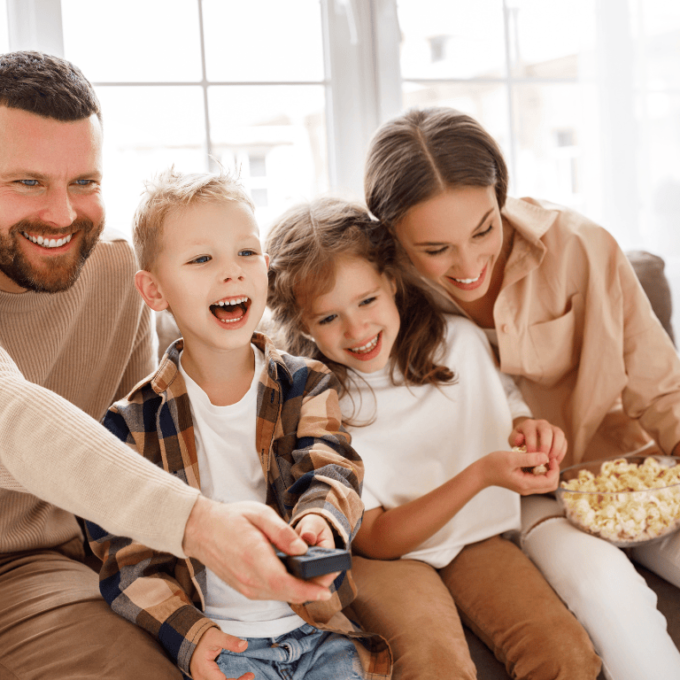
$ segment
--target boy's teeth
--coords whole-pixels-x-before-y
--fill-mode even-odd
[[[377,344],[379,337],[379,333],[375,338],[366,344],[362,346],[349,349],[351,352],[360,353],[367,353],[375,348]]]
[[[216,303],[214,305],[223,306],[231,306],[244,303],[248,301],[248,297],[244,295],[244,297],[227,300],[223,300]]]
[[[53,239],[43,238],[42,236],[34,237],[25,232],[21,232],[23,236],[32,242],[43,247],[48,248],[56,248],[69,243],[72,238],[72,233],[66,236],[59,239]]]

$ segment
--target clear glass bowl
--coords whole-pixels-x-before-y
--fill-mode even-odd
[[[633,456],[613,458],[578,464],[565,469],[560,473],[560,485],[556,492],[556,497],[568,520],[578,529],[604,539],[619,547],[631,547],[659,540],[680,528],[680,458],[668,456]],[[566,484],[577,488],[563,488]],[[602,481],[602,475],[606,475],[606,481]]]

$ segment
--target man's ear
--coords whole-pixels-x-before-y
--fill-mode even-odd
[[[151,272],[144,270],[138,270],[135,275],[135,285],[146,304],[155,311],[161,311],[165,309],[169,306],[163,295],[156,277]]]

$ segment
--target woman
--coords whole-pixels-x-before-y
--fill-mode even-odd
[[[562,465],[633,451],[651,441],[642,428],[669,454],[680,452],[680,362],[672,344],[656,318],[624,254],[606,231],[570,209],[531,199],[507,198],[508,172],[497,144],[474,119],[448,108],[409,112],[387,123],[373,136],[364,177],[367,205],[401,244],[403,252],[445,311],[467,316],[486,332],[499,359],[502,371],[514,376],[535,418],[544,418],[563,429],[571,446]],[[607,677],[622,680],[658,677],[680,677],[680,654],[667,634],[665,620],[655,607],[655,597],[621,550],[571,527],[551,497],[523,499],[522,546],[590,633]],[[680,541],[675,537],[638,552],[635,557],[680,587]]]

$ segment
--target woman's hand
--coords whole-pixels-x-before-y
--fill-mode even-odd
[[[540,451],[548,455],[552,467],[554,461],[558,469],[567,451],[567,443],[563,430],[545,420],[538,420],[522,417],[514,420],[514,428],[509,438],[509,442],[512,447],[518,447],[525,446],[528,453]]]

